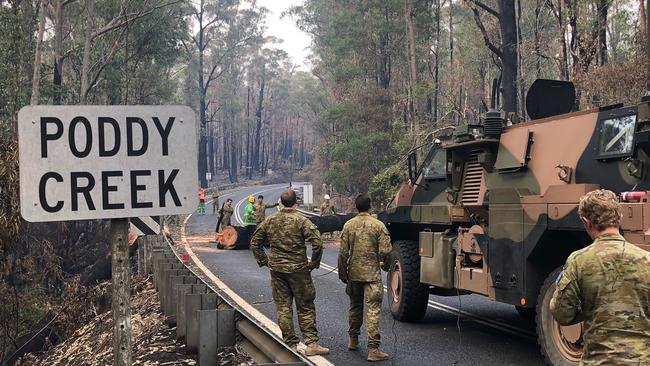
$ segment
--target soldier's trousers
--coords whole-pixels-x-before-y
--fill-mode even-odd
[[[298,312],[298,322],[306,344],[318,342],[318,336],[316,326],[316,316],[314,300],[315,298],[315,288],[313,284],[310,272],[306,269],[293,273],[284,273],[271,271],[271,280],[273,299],[276,305],[277,316],[278,324],[282,332],[283,340],[289,345],[298,344],[300,340],[295,333],[293,324],[293,300],[295,299],[297,314]]]
[[[214,216],[216,213],[219,207],[219,199],[218,197],[214,199],[213,198],[212,207],[212,215]]]
[[[358,337],[360,333],[360,329],[363,322],[364,308],[365,304],[366,324],[366,328],[369,348],[379,347],[380,343],[380,333],[379,329],[380,323],[381,308],[383,296],[383,286],[381,281],[371,282],[361,282],[349,281],[346,288],[346,292],[350,298],[349,321],[349,335],[352,337]]]

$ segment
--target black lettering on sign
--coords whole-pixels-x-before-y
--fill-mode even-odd
[[[40,122],[41,144],[41,158],[48,158],[47,149],[47,141],[49,140],[53,141],[58,139],[62,136],[63,132],[63,123],[58,118],[50,117],[41,117]],[[56,127],[56,131],[51,134],[47,132],[47,124],[54,124]]]
[[[78,211],[78,197],[79,193],[83,194],[87,206],[89,210],[95,210],[95,206],[90,193],[95,185],[95,180],[92,174],[85,172],[70,172],[71,182],[71,207],[72,211]],[[86,179],[86,186],[80,186],[79,184],[79,178]]]
[[[115,119],[108,117],[99,117],[98,122],[99,156],[102,157],[108,157],[115,156],[120,149],[121,141],[120,129],[118,123]],[[106,136],[105,129],[107,124],[111,125],[113,130],[113,134],[115,138],[113,147],[109,150],[106,149]]]
[[[168,190],[173,200],[176,207],[180,207],[181,203],[178,196],[174,186],[173,181],[176,177],[180,169],[173,169],[167,180],[165,180],[165,174],[164,170],[158,170],[159,196],[159,207],[166,207],[166,195]]]
[[[157,117],[153,117],[153,120],[158,131],[161,137],[162,145],[162,155],[167,157],[168,153],[168,140],[175,118],[176,117],[170,117],[164,129],[160,121]]]
[[[131,199],[131,208],[149,208],[153,207],[153,202],[138,202],[138,191],[146,191],[146,185],[142,185],[137,183],[137,178],[143,176],[151,176],[151,170],[134,170],[130,172]]]
[[[53,179],[58,182],[63,182],[63,179],[61,175],[55,172],[46,172],[41,178],[39,184],[39,199],[41,207],[47,212],[52,213],[58,212],[62,209],[64,204],[63,201],[58,201],[54,206],[50,206],[47,201],[46,194],[46,185],[48,180]]]
[[[102,205],[103,209],[107,210],[112,209],[122,209],[125,207],[124,203],[110,203],[109,198],[109,193],[113,192],[118,190],[118,186],[114,185],[109,185],[109,178],[114,177],[122,177],[123,173],[120,171],[103,171],[101,175],[102,183]]]
[[[140,156],[144,154],[147,150],[148,146],[148,130],[145,122],[141,118],[135,117],[127,117],[127,156]],[[139,124],[142,134],[142,146],[138,149],[134,149],[133,128],[133,124]]]
[[[91,150],[92,146],[92,129],[89,121],[85,117],[80,116],[73,118],[70,124],[68,136],[70,149],[74,156],[78,158],[83,158],[88,156]],[[86,143],[84,149],[80,151],[76,144],[76,140],[75,135],[76,128],[79,123],[83,125],[86,131]]]

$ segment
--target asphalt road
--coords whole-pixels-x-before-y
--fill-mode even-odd
[[[390,313],[385,296],[381,321],[382,349],[391,355],[391,359],[380,364],[408,365],[544,365],[534,334],[534,324],[521,319],[512,306],[493,302],[477,295],[446,297],[431,296],[425,319],[418,323],[403,323],[394,321]],[[268,268],[259,268],[249,250],[235,251],[218,250],[212,240],[217,217],[210,215],[213,207],[209,206],[205,216],[193,215],[187,222],[186,233],[193,238],[193,249],[201,261],[216,275],[242,297],[271,319],[275,319],[275,307],[272,300]],[[351,352],[347,350],[347,317],[348,299],[343,285],[335,272],[337,252],[335,247],[325,248],[323,258],[323,266],[312,273],[317,292],[316,303],[318,329],[322,344],[332,350],[326,358],[337,365],[367,365],[364,328],[360,337],[361,347],[359,351]],[[228,197],[232,198],[237,212],[234,217],[235,223],[242,217],[246,197],[250,194],[254,195],[263,194],[268,202],[276,202],[282,189],[288,185],[279,185],[251,187],[238,190],[222,198],[221,202]],[[273,213],[277,209],[268,209],[267,216]],[[459,317],[458,308],[464,313]]]

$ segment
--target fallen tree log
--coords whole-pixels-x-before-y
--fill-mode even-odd
[[[216,240],[220,249],[235,249],[233,250],[249,249],[250,238],[246,227],[240,226],[231,226],[226,228],[220,233],[216,233]],[[350,215],[316,216],[307,217],[310,221],[316,225],[321,234],[330,232],[341,231],[345,223],[355,216],[351,214]],[[263,245],[268,248],[268,242]]]
[[[330,232],[341,231],[345,223],[354,217],[356,215],[350,214],[346,215],[319,216],[308,217],[309,220],[316,225],[321,234]]]

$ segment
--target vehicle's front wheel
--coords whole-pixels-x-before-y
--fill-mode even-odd
[[[538,299],[536,320],[537,324],[538,341],[540,345],[542,354],[545,358],[548,364],[555,366],[578,366],[582,354],[583,344],[582,339],[583,327],[582,323],[569,326],[561,326],[554,318],[550,310],[550,302],[556,287],[556,279],[562,268],[556,268],[546,279],[540,291]]]
[[[426,313],[428,298],[428,286],[420,283],[420,257],[418,253],[418,243],[414,241],[403,240],[394,243],[391,258],[391,263],[388,276],[388,294],[391,312],[394,318],[401,321],[412,322],[418,321],[422,319]]]

